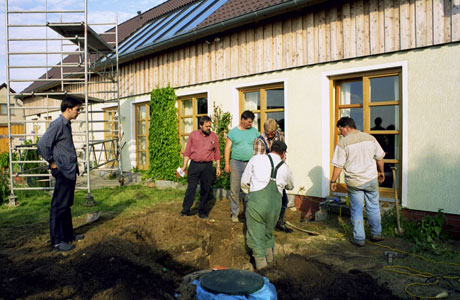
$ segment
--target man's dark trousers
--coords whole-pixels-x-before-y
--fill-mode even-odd
[[[70,208],[74,201],[74,195],[76,180],[68,179],[57,169],[51,169],[52,174],[56,179],[54,191],[52,198],[50,213],[50,236],[51,244],[55,245],[61,242],[70,242],[74,240],[74,235],[72,221],[71,210]]]
[[[212,162],[197,162],[191,161],[189,168],[188,167],[187,182],[188,184],[183,203],[182,213],[186,214],[190,213],[190,208],[192,207],[197,186],[198,182],[200,183],[200,202],[198,211],[199,215],[207,215],[206,206],[211,188],[213,170],[212,166]]]

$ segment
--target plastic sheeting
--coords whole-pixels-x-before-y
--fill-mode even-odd
[[[211,293],[203,289],[201,285],[199,280],[195,280],[192,282],[196,287],[196,299],[201,300],[277,300],[277,294],[275,286],[271,283],[269,281],[266,277],[263,277],[264,281],[263,287],[259,290],[249,295],[237,295],[215,294]]]

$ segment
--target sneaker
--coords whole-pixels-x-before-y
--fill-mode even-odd
[[[384,237],[380,235],[371,235],[370,240],[374,242],[379,242],[384,240]]]
[[[190,212],[181,212],[180,216],[182,217],[187,216],[191,216]]]
[[[74,249],[75,247],[75,245],[69,244],[65,242],[61,242],[57,244],[56,244],[53,246],[54,250],[62,252],[70,251]]]
[[[357,247],[361,247],[365,246],[365,241],[363,240],[356,240],[356,239],[352,237],[351,236],[350,241],[353,245],[359,246]]]
[[[208,216],[205,214],[200,214],[199,217],[201,219],[208,219]]]
[[[231,216],[231,221],[234,223],[238,223],[239,221],[238,217],[234,215]]]

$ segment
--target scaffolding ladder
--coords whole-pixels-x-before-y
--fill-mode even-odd
[[[117,174],[123,183],[120,143],[121,139],[118,51],[118,23],[88,23],[88,11],[87,0],[76,3],[74,8],[54,9],[50,7],[47,0],[43,0],[43,9],[9,9],[9,1],[5,0],[7,101],[8,121],[10,188],[10,203],[17,203],[16,190],[53,190],[53,181],[48,169],[48,163],[37,156],[36,143],[46,130],[48,126],[60,113],[60,100],[67,96],[82,99],[84,120],[72,120],[72,127],[74,144],[81,164],[80,175],[87,175],[86,187],[76,188],[87,190],[86,204],[91,205],[95,203],[91,193],[91,170],[100,169]],[[11,85],[30,84],[20,92],[10,92]],[[100,35],[92,28],[111,27]],[[22,126],[24,132],[17,132],[17,126]],[[17,183],[18,179],[25,179],[26,183]],[[32,74],[43,74],[38,78]]]

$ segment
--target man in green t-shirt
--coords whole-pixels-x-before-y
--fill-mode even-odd
[[[252,127],[255,116],[253,112],[247,110],[242,113],[239,125],[231,130],[230,131],[227,137],[224,155],[225,161],[225,172],[230,174],[230,204],[231,218],[232,222],[239,222],[238,217],[240,209],[240,201],[241,177],[249,160],[250,160],[253,155],[253,146],[254,140],[260,135],[256,128]]]

